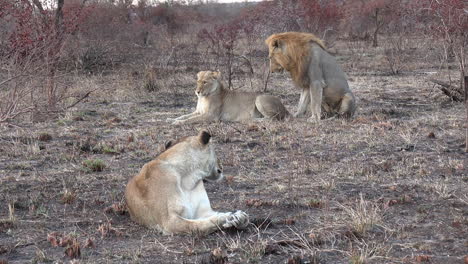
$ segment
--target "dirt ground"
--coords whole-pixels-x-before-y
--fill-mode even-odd
[[[94,95],[56,119],[0,128],[0,263],[336,263],[467,263],[468,247],[468,160],[464,148],[465,111],[462,104],[452,102],[427,81],[433,70],[429,69],[409,72],[394,76],[377,71],[352,69],[343,62],[353,91],[358,99],[358,111],[354,120],[329,119],[315,125],[299,118],[288,122],[219,123],[172,126],[166,119],[191,112],[196,106],[194,72],[178,73],[179,83],[177,89],[162,89],[152,93],[128,89],[131,80],[119,73],[95,77],[77,77],[76,85],[102,87]],[[223,162],[226,180],[220,183],[205,184],[214,210],[223,211],[243,210],[249,214],[252,225],[244,231],[226,230],[207,235],[185,235],[165,236],[133,223],[125,209],[124,190],[127,181],[147,162],[153,159],[167,140],[195,134],[202,129],[208,129],[212,134],[218,156]],[[290,111],[294,112],[299,96],[287,74],[276,74],[270,79],[268,92],[280,97]]]

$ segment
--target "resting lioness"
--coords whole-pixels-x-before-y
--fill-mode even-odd
[[[251,119],[258,119],[263,118],[281,120],[290,115],[278,97],[270,95],[259,95],[255,93],[236,91],[232,91],[225,89],[221,80],[221,76],[220,72],[206,71],[202,71],[197,74],[197,85],[196,94],[198,98],[197,104],[195,112],[172,119],[168,119],[174,124],[189,123],[204,121],[243,121]]]
[[[132,219],[137,222],[151,228],[155,228],[167,234],[178,233],[190,233],[194,232],[209,233],[221,228],[233,227],[244,228],[249,222],[247,214],[241,211],[222,213],[213,211],[205,189],[203,181],[220,181],[223,177],[222,170],[215,153],[213,146],[209,143],[211,136],[207,131],[201,131],[198,136],[187,137],[182,139],[174,144],[170,143],[166,146],[166,150],[154,160],[144,165],[139,174],[132,178],[127,185],[125,194],[128,208]]]

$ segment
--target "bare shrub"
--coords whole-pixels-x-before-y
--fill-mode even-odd
[[[418,40],[413,39],[404,34],[395,34],[397,35],[390,36],[386,38],[382,45],[384,49],[384,55],[385,61],[391,73],[395,75],[401,73],[402,71],[411,69],[410,62],[414,60],[415,54],[417,50],[413,42]]]
[[[29,73],[26,68],[16,64],[14,60],[10,60],[3,58],[0,62],[3,66],[0,73],[0,123],[8,123],[23,114],[31,112],[34,108],[29,96],[32,92],[31,81],[28,77]]]
[[[146,66],[145,69],[144,78],[144,82],[143,86],[144,90],[148,91],[149,92],[154,92],[158,90],[159,90],[159,88],[156,81],[157,75],[156,69]]]
[[[86,48],[80,53],[76,59],[76,67],[86,73],[96,73],[101,71],[111,64],[109,57],[109,51],[103,45],[95,44],[96,45],[91,45]]]

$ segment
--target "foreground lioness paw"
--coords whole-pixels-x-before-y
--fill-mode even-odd
[[[235,227],[241,229],[243,229],[247,227],[249,223],[249,218],[247,214],[244,212],[239,210],[237,211],[231,215],[229,217],[226,222],[226,223],[222,226],[227,228],[230,227]]]
[[[177,124],[201,122],[232,121],[236,122],[257,119],[264,119],[283,120],[290,115],[282,103],[279,98],[271,95],[229,90],[224,88],[224,85],[221,79],[221,73],[212,71],[202,71],[197,74],[197,87],[195,92],[198,98],[196,110],[192,113],[175,118],[172,124],[177,125]]]
[[[137,222],[148,227],[157,229],[167,234],[176,233],[192,233],[196,232],[209,233],[221,228],[235,227],[244,229],[249,223],[248,215],[241,211],[223,213],[213,211],[203,183],[204,180],[218,182],[223,178],[222,167],[217,158],[213,147],[210,143],[211,134],[203,130],[197,136],[187,137],[175,142],[170,141],[165,144],[166,150],[154,160],[144,165],[139,174],[133,177],[127,185],[125,193],[128,208],[132,219]]]
[[[309,109],[313,116],[307,121],[315,122],[319,122],[321,114],[321,107],[329,115],[334,115],[349,118],[354,115],[356,108],[356,103],[355,98],[348,85],[347,79],[345,74],[333,56],[326,51],[323,41],[312,34],[299,32],[283,32],[285,33],[274,34],[268,37],[265,41],[269,49],[270,69],[271,72],[280,72],[284,70],[289,71],[296,86],[302,90],[297,111],[294,116],[301,118]]]

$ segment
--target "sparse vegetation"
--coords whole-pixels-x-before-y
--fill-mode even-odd
[[[87,160],[83,161],[83,165],[85,169],[91,172],[99,172],[103,171],[106,166],[104,161],[100,159],[94,159],[92,160]]]
[[[64,29],[60,25],[60,12],[56,12],[57,0],[42,1],[44,12],[31,0],[0,0],[0,263],[39,263],[52,262],[91,263],[149,263],[201,263],[205,260],[234,263],[460,263],[466,260],[468,168],[464,142],[465,112],[460,91],[450,98],[440,87],[459,88],[462,84],[461,74],[466,73],[467,23],[466,5],[462,0],[364,1],[273,0],[256,3],[221,4],[210,1],[189,1],[191,6],[175,0],[153,6],[146,0],[133,7],[129,1],[62,1]],[[196,73],[200,70],[221,70],[234,90],[263,91],[268,60],[264,40],[269,34],[288,30],[309,31],[325,39],[326,45],[347,74],[350,86],[357,99],[358,109],[354,120],[326,119],[316,125],[297,118],[286,122],[208,123],[174,127],[165,120],[192,112],[196,104]],[[160,153],[166,141],[192,135],[200,129],[208,129],[213,135],[216,151],[223,164],[226,181],[217,185],[205,184],[214,209],[247,211],[252,224],[246,231],[227,230],[209,235],[165,236],[136,224],[130,219],[123,195],[126,183],[142,166]],[[267,92],[279,97],[289,111],[294,112],[299,95],[288,74],[271,74]]]

